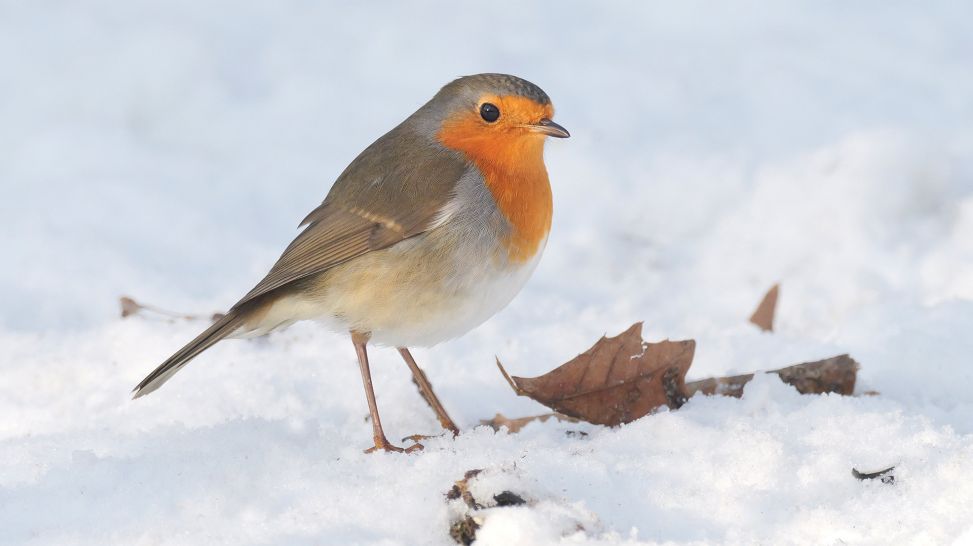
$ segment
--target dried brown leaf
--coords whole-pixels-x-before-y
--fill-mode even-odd
[[[748,321],[758,326],[762,331],[773,331],[773,325],[779,292],[779,284],[774,284],[766,294]]]
[[[853,395],[859,364],[847,354],[843,354],[819,361],[804,363],[766,372],[778,374],[784,382],[793,386],[802,394],[837,393],[844,395]],[[744,387],[753,378],[754,374],[742,375],[707,379],[685,383],[685,390],[688,396],[701,392],[707,395],[717,394],[738,397],[742,395]]]
[[[570,416],[556,413],[552,413],[511,419],[498,412],[492,419],[479,421],[481,425],[489,426],[495,430],[499,430],[502,427],[506,427],[509,433],[517,433],[529,423],[537,421],[544,423],[552,417],[561,422],[570,422],[577,423],[579,420]]]
[[[693,359],[695,344],[693,340],[646,343],[641,338],[642,323],[637,323],[616,337],[602,337],[591,349],[552,371],[535,378],[510,377],[497,359],[497,364],[501,372],[518,395],[527,396],[561,413],[593,423],[612,426],[633,421],[664,405],[677,409],[685,400],[684,379]]]

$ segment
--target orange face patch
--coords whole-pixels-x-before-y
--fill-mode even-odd
[[[552,214],[552,198],[547,171],[543,161],[544,135],[525,126],[535,125],[543,118],[552,118],[553,106],[539,104],[525,97],[488,95],[481,98],[476,108],[456,114],[445,121],[437,136],[440,142],[446,147],[463,152],[480,171],[499,208],[514,228],[506,243],[509,259],[516,262],[526,262],[534,256],[550,229]],[[487,122],[480,115],[478,106],[489,102],[499,108],[500,116],[495,122]]]

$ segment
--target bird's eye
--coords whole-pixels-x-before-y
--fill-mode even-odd
[[[491,103],[484,103],[480,108],[480,114],[482,118],[486,121],[491,123],[496,121],[500,116],[500,112],[498,107]]]

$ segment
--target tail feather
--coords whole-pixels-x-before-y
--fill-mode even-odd
[[[141,397],[154,391],[161,386],[190,361],[205,350],[234,332],[244,321],[245,313],[240,310],[232,310],[208,328],[193,340],[174,354],[154,370],[133,389],[133,399]]]

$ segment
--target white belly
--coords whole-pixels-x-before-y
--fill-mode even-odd
[[[430,346],[464,334],[485,321],[507,305],[521,289],[539,262],[541,251],[529,263],[511,264],[475,249],[458,253],[445,260],[435,246],[440,242],[426,240],[399,246],[386,255],[384,250],[336,271],[328,277],[328,289],[322,294],[326,311],[316,317],[335,329],[371,332],[373,343],[394,346]],[[397,259],[389,261],[390,255],[397,255]]]

